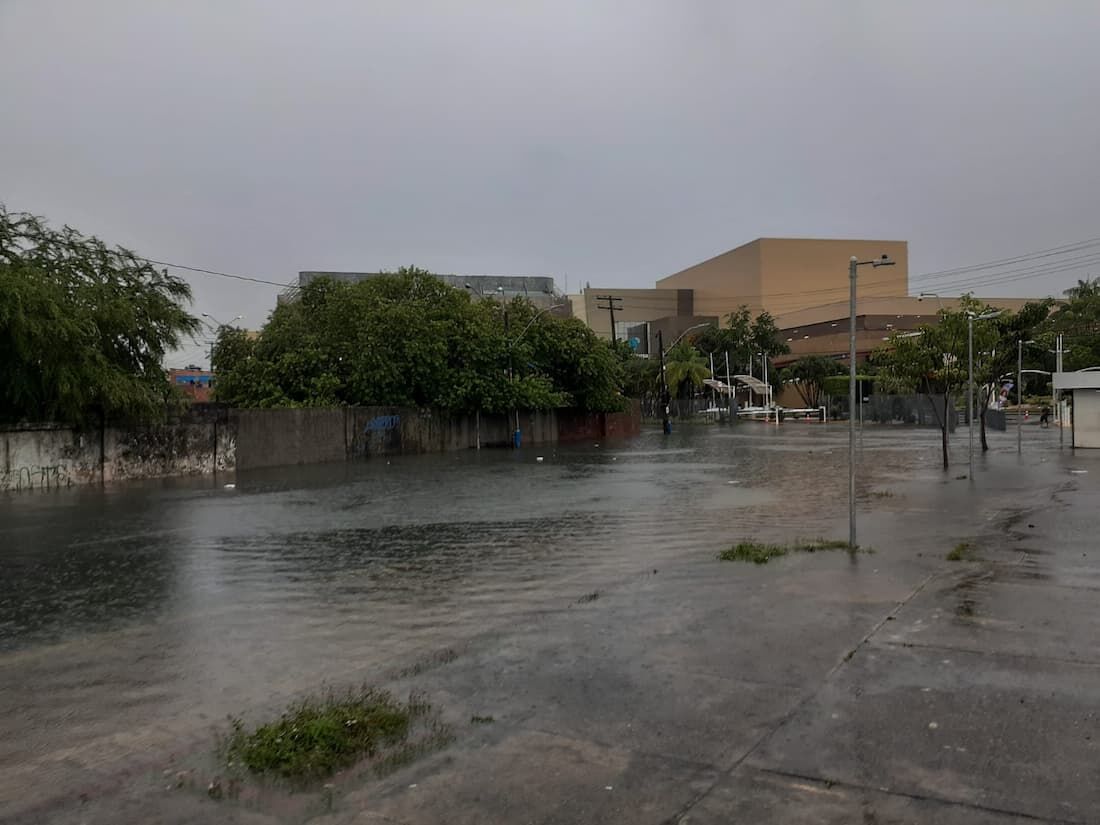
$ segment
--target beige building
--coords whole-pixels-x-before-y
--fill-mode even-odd
[[[600,294],[621,298],[615,315],[617,338],[647,322],[651,327],[685,328],[675,321],[690,316],[723,319],[744,304],[755,314],[764,309],[774,315],[792,353],[780,363],[808,354],[839,355],[848,351],[849,261],[853,255],[864,261],[888,256],[895,264],[885,267],[860,267],[858,275],[857,350],[863,357],[896,331],[912,330],[935,319],[940,308],[957,308],[960,299],[910,296],[907,241],[891,240],[761,238],[658,280],[655,289],[588,288],[578,298],[573,312],[599,334],[610,337],[610,313],[597,308]],[[988,304],[1015,311],[1027,301],[1020,299],[983,298]]]
[[[724,316],[743,304],[755,311],[764,309],[776,316],[808,308],[847,300],[849,289],[849,259],[854,255],[863,260],[877,259],[886,253],[895,262],[894,266],[860,270],[863,295],[892,296],[908,294],[908,242],[879,240],[832,240],[781,238],[761,238],[657,281],[657,289],[686,288],[694,291],[695,314]]]

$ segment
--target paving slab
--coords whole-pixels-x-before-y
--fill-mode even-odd
[[[870,645],[865,646],[747,761],[753,766],[821,780],[1071,822],[1095,822],[1100,816],[1100,679],[1100,667],[1020,657]]]
[[[723,779],[695,805],[675,820],[676,825],[729,825],[735,823],[758,825],[1039,825],[1041,820],[934,800],[885,793],[874,789],[858,788],[744,768]]]
[[[1096,609],[1100,593],[1087,587],[1067,587],[1038,577],[1026,578],[1031,565],[990,566],[964,563],[963,569],[939,579],[907,603],[877,638],[882,641],[906,645],[931,646],[1069,660],[1100,665],[1100,610]]]
[[[379,818],[409,825],[467,825],[531,823],[633,825],[664,822],[715,783],[718,772],[708,767],[536,731],[516,731],[493,743],[474,749],[456,748],[408,768],[374,786],[348,795],[341,803],[341,812],[318,823],[372,825]]]

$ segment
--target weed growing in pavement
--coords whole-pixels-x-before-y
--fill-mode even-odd
[[[413,695],[408,702],[401,702],[386,691],[372,688],[364,688],[340,693],[332,691],[294,703],[276,720],[248,729],[240,719],[231,719],[231,731],[223,746],[225,757],[230,765],[239,764],[256,774],[271,775],[298,782],[323,778],[364,758],[375,756],[407,744],[413,721],[430,712],[430,706],[421,696]]]
[[[968,561],[974,559],[973,553],[975,549],[973,544],[969,542],[960,542],[946,555],[946,559],[950,561]]]
[[[806,552],[811,553],[820,551],[843,550],[858,552],[859,548],[852,548],[847,542],[839,540],[828,540],[819,538],[811,541],[798,541],[789,545],[770,544],[750,540],[741,542],[721,552],[717,558],[724,561],[736,561],[751,562],[755,564],[765,564],[774,558],[797,552]],[[862,552],[872,552],[867,550]]]

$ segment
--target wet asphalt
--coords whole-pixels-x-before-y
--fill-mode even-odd
[[[716,561],[717,551],[742,538],[782,541],[847,535],[846,429],[834,426],[743,424],[737,428],[681,427],[669,438],[651,430],[631,441],[561,449],[466,452],[0,498],[0,822],[120,823],[281,822],[980,823],[1100,821],[1100,552],[1095,539],[1100,455],[1058,449],[1057,433],[1029,427],[1020,457],[1012,434],[991,434],[993,449],[966,480],[965,430],[956,435],[951,471],[940,470],[936,432],[868,426],[859,452],[860,543],[876,552],[799,554],[756,566]],[[229,715],[262,720],[305,691],[366,682],[426,693],[455,733],[453,743],[385,776],[349,770],[325,790],[297,793],[262,785],[235,801],[210,799],[205,791],[219,769],[210,752]],[[973,541],[975,561],[949,562],[945,554],[961,540]]]

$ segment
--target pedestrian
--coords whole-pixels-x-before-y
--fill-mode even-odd
[[[1048,428],[1049,426],[1050,408],[1045,405],[1041,408],[1040,425],[1043,428]]]

